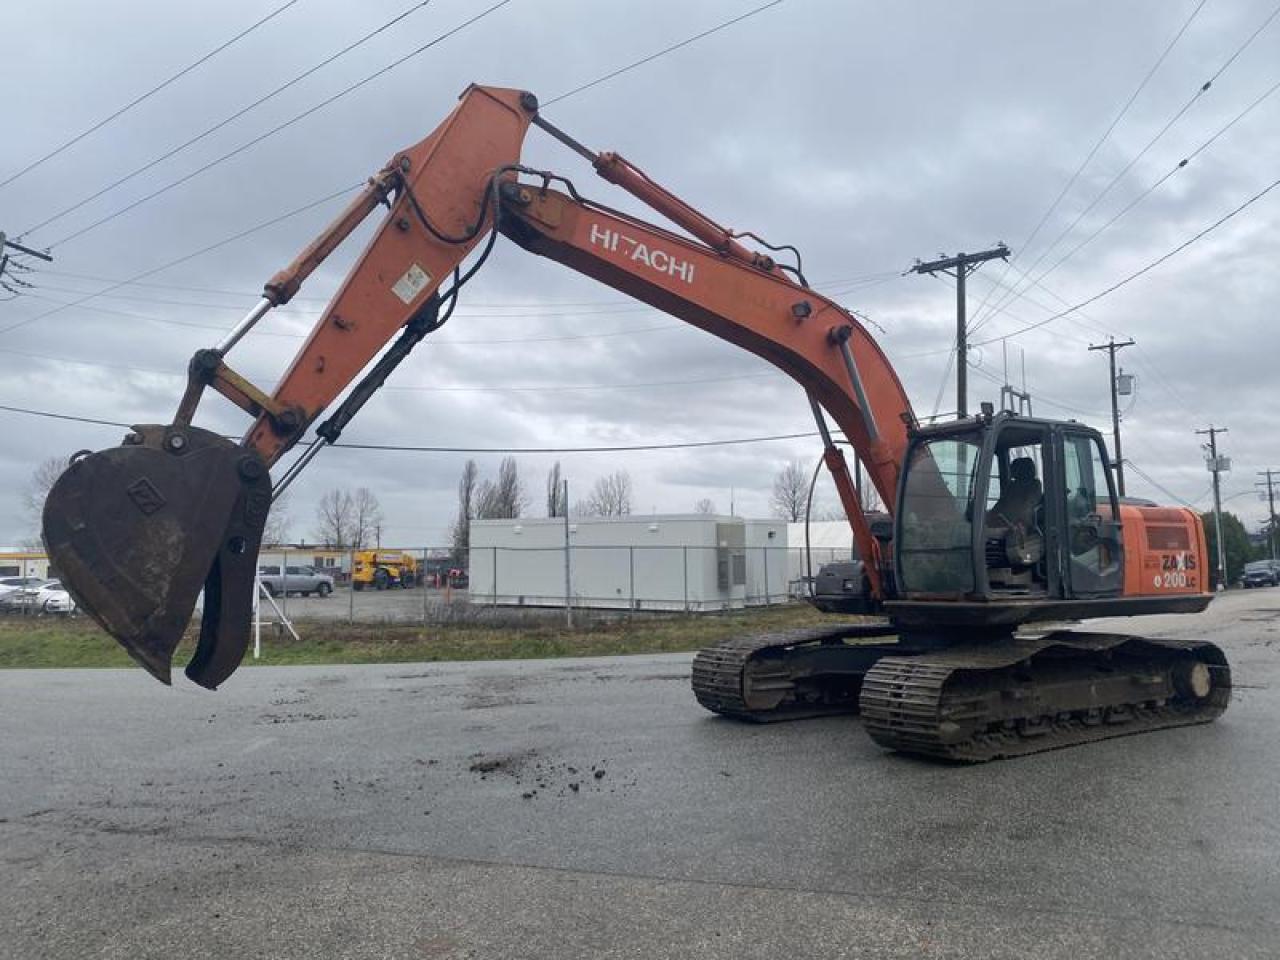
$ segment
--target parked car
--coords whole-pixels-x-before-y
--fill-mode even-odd
[[[74,613],[76,609],[75,601],[59,580],[51,580],[41,586],[37,594],[39,608],[43,613],[68,615]]]
[[[323,598],[331,594],[334,588],[334,582],[331,576],[318,572],[310,566],[286,566],[282,574],[281,565],[260,565],[259,570],[259,578],[264,588],[273,597],[283,595],[287,586],[288,593],[309,596],[315,594]]]
[[[26,588],[35,587],[44,582],[42,578],[36,577],[29,577],[12,576],[0,578],[0,602]]]
[[[10,612],[61,614],[71,614],[77,609],[74,601],[58,579],[44,580],[36,580],[4,596],[0,601],[0,607]]]
[[[1275,561],[1267,560],[1260,560],[1247,563],[1242,574],[1242,587],[1248,588],[1280,585],[1280,570],[1277,566]]]

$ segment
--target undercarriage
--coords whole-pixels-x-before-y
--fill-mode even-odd
[[[1031,636],[999,632],[972,632],[963,640],[908,631],[891,640],[896,628],[885,623],[819,628],[732,639],[700,651],[693,664],[692,686],[699,703],[713,712],[741,720],[767,722],[860,712],[867,732],[878,744],[899,752],[961,762],[975,762],[1023,755],[1119,736],[1212,721],[1228,707],[1231,685],[1230,669],[1222,650],[1208,642],[1140,638],[1121,634],[1057,631]]]

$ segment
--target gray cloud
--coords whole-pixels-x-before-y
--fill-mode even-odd
[[[802,247],[809,276],[820,284],[905,269],[915,258],[1008,241],[1025,269],[1271,11],[1263,2],[1207,6],[1028,251],[1017,248],[1191,9],[1154,0],[1106,8],[1091,5],[790,2],[548,109],[551,119],[592,146],[617,149],[720,221]],[[460,446],[597,445],[786,433],[810,429],[802,392],[758,359],[501,242],[438,342],[422,347],[349,429],[350,440]],[[532,88],[546,99],[750,7],[741,0],[615,4],[517,1],[393,73],[161,197],[55,250],[56,264],[33,276],[40,296],[63,302],[104,286],[78,277],[128,278],[364,178],[397,149],[426,135],[470,80]],[[1212,421],[1230,426],[1230,506],[1256,524],[1263,509],[1249,491],[1255,468],[1280,465],[1271,422],[1275,349],[1268,309],[1278,299],[1276,194],[1168,263],[1084,311],[1010,341],[1011,368],[1020,369],[1022,347],[1038,412],[1108,426],[1105,361],[1085,348],[1111,331],[1140,341],[1120,356],[1140,386],[1126,419],[1125,452],[1160,484],[1205,506],[1208,481],[1193,429]],[[342,205],[336,200],[149,278],[168,287],[128,287],[0,337],[0,402],[122,421],[171,417],[190,352],[211,342]],[[139,1],[126,9],[98,4],[29,5],[7,12],[4,57],[9,75],[31,79],[8,101],[0,175],[23,165],[263,14],[263,1],[179,7]],[[308,0],[82,144],[0,191],[0,229],[17,232],[203,129],[408,6],[406,0],[351,4]],[[1069,303],[1085,298],[1163,254],[1271,180],[1280,145],[1278,93],[1043,282]],[[473,14],[479,4],[438,0],[386,34],[151,172],[29,238],[50,243],[254,137]],[[641,509],[686,510],[705,495],[726,509],[731,486],[740,512],[765,513],[773,474],[786,459],[815,457],[814,442],[789,441],[751,447],[561,457],[576,492],[619,465],[631,471]],[[444,540],[463,454],[326,452],[296,486],[294,534],[309,534],[314,501],[331,486],[368,484],[385,502],[389,539],[415,544]],[[952,288],[941,280],[887,277],[831,287],[885,328],[878,336],[921,413],[932,408],[954,329]],[[1280,23],[1271,26],[1039,268],[1052,264],[1275,82]],[[0,414],[0,487],[16,493],[40,458],[116,442],[119,430]],[[233,364],[270,384],[302,341],[275,333],[303,334],[322,302],[298,299],[231,355]],[[642,213],[563,148],[533,133],[527,160],[568,173],[587,194]],[[980,326],[974,339],[1003,336],[1063,306],[1037,287]],[[996,396],[1003,373],[1000,343],[976,350],[972,401]],[[306,286],[305,297],[329,296],[359,246],[354,238]],[[200,422],[233,434],[245,428],[239,413],[211,397]],[[0,305],[0,328],[50,309],[50,301],[27,297]],[[25,537],[15,495],[0,498],[0,542]],[[520,457],[537,506],[552,455]],[[971,309],[996,280],[1019,276],[992,263],[972,279]],[[1132,475],[1131,491],[1168,499]],[[491,473],[498,456],[476,457]]]

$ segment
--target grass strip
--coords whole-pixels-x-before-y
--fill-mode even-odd
[[[782,606],[722,613],[611,619],[569,629],[547,617],[538,622],[504,625],[481,622],[434,625],[368,624],[308,620],[295,624],[302,642],[264,624],[261,660],[245,657],[245,665],[384,663],[578,657],[691,651],[743,633],[763,632],[832,622],[806,604],[794,603]],[[0,619],[0,668],[103,668],[131,666],[132,661],[120,646],[88,618],[20,617]],[[194,643],[193,629],[175,654],[175,665],[185,664]]]

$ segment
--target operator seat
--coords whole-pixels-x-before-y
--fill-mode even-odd
[[[1035,524],[1035,512],[1040,503],[1042,495],[1042,486],[1036,475],[1035,461],[1029,457],[1018,457],[1010,462],[1008,480],[1002,485],[1000,497],[987,514],[986,521],[988,528],[1010,528],[1019,526],[1025,530],[1031,530]]]

